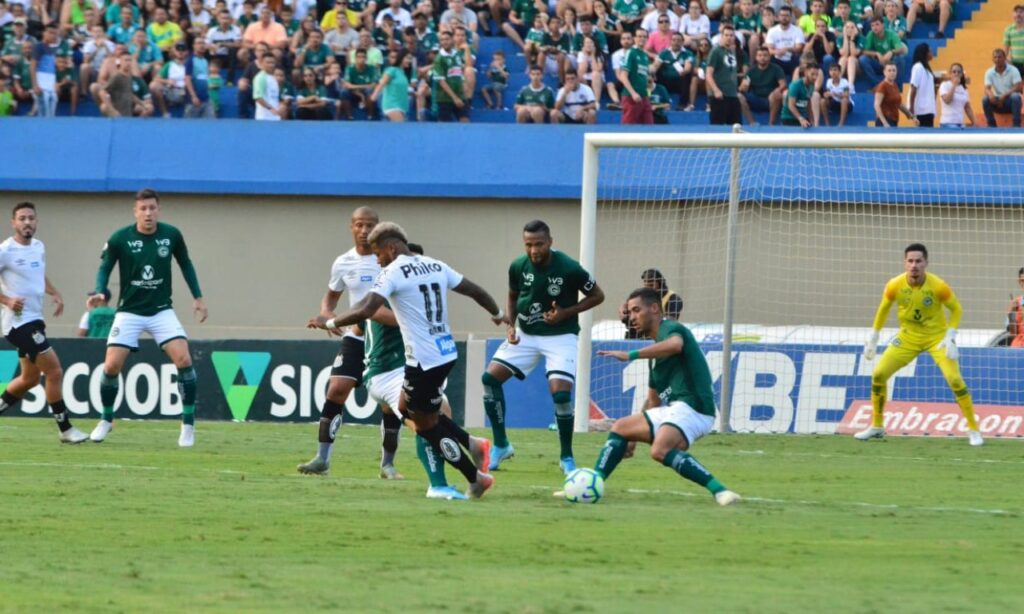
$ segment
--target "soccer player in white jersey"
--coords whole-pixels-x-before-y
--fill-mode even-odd
[[[457,359],[457,350],[448,322],[447,295],[449,289],[473,299],[490,314],[494,324],[508,324],[507,316],[487,291],[436,259],[415,255],[409,250],[406,232],[396,224],[384,221],[375,227],[368,240],[383,269],[367,296],[350,310],[334,318],[321,315],[309,324],[329,330],[356,323],[371,317],[388,300],[398,322],[406,347],[405,378],[399,404],[399,412],[413,421],[418,434],[425,439],[432,449],[462,473],[469,483],[469,495],[477,499],[493,485],[494,477],[484,472],[489,461],[490,441],[474,438],[440,411],[443,398],[443,384]]]
[[[327,331],[331,335],[342,335],[342,341],[332,369],[325,401],[321,410],[318,439],[319,443],[317,455],[309,462],[298,465],[298,472],[306,474],[325,475],[329,472],[330,460],[337,432],[341,425],[344,404],[354,388],[362,384],[365,353],[364,333],[365,321],[358,321],[344,333],[337,328]],[[362,300],[369,291],[380,271],[380,266],[368,243],[369,235],[379,221],[377,213],[369,207],[359,207],[352,213],[350,226],[354,247],[336,258],[332,266],[327,290],[321,301],[320,316],[332,318],[343,293],[348,290],[350,307]],[[385,453],[382,458],[380,477],[386,479],[402,479],[393,465],[393,451],[397,446],[398,432],[402,423],[397,416],[384,414],[382,423]]]
[[[56,352],[50,345],[46,336],[43,315],[43,294],[51,295],[54,305],[54,316],[59,317],[63,311],[63,302],[60,294],[45,275],[45,248],[42,242],[34,238],[38,226],[35,205],[29,202],[21,202],[13,207],[11,224],[15,234],[0,244],[0,321],[4,335],[18,350],[20,374],[10,382],[0,398],[0,413],[17,403],[27,392],[39,383],[41,374],[45,376],[45,396],[60,432],[59,439],[62,443],[82,443],[88,436],[72,426],[62,395],[62,367]]]

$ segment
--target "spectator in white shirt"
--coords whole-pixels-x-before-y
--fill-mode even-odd
[[[390,15],[393,19],[396,26],[401,30],[414,26],[411,13],[402,6],[402,0],[389,0],[389,6],[378,13],[375,21],[377,28],[382,25],[384,15]]]
[[[551,114],[552,123],[596,124],[597,104],[593,90],[586,84],[581,83],[577,75],[572,72],[566,72],[565,84],[558,92],[553,110]]]
[[[641,22],[641,27],[652,34],[658,29],[658,18],[667,15],[670,21],[670,30],[675,31],[680,31],[680,19],[673,11],[669,9],[669,0],[655,0],[654,4],[655,10],[651,11],[646,14]]]
[[[710,40],[710,21],[708,17],[704,15],[700,3],[696,0],[691,0],[687,14],[683,15],[679,25],[679,31],[683,34],[684,40],[684,45],[694,51],[698,49],[700,41],[706,39]]]
[[[941,112],[940,127],[957,128],[976,125],[974,113],[969,100],[969,96],[965,86],[966,80],[963,67],[960,63],[953,63],[950,68],[947,80],[942,83],[939,89],[939,103]],[[971,122],[965,125],[964,117]]]
[[[457,18],[461,20],[463,26],[475,33],[478,31],[478,19],[476,14],[472,11],[465,7],[465,0],[449,0],[448,4],[449,8],[441,14],[440,23],[450,25],[453,18]]]
[[[909,106],[914,115],[918,118],[920,127],[934,127],[934,123],[936,111],[935,88],[935,79],[929,63],[933,58],[929,44],[921,43],[915,47],[910,82]]]
[[[773,57],[773,61],[782,67],[785,73],[789,76],[800,64],[800,58],[805,42],[805,38],[802,30],[792,24],[792,9],[788,6],[784,6],[779,9],[778,14],[779,23],[768,30],[765,39],[765,43]]]

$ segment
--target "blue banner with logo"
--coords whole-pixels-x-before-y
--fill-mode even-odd
[[[340,342],[328,340],[292,341],[267,340],[263,341],[189,341],[198,380],[197,417],[201,420],[272,421],[299,422],[318,420],[331,371]],[[137,419],[177,419],[181,414],[181,401],[177,387],[177,370],[153,342],[148,340],[140,343],[140,351],[130,356],[123,370],[115,417]],[[105,352],[105,341],[97,339],[50,339],[64,367],[63,395],[69,411],[76,416],[99,415],[100,407],[99,384]],[[460,358],[450,375],[447,392],[455,419],[461,423],[464,416],[465,366],[465,343],[453,343],[452,351],[459,351]],[[345,422],[374,424],[380,422],[380,410],[368,397],[365,387],[358,387],[345,403]],[[37,387],[3,416],[28,416],[49,414],[41,387]],[[0,350],[0,393],[17,376],[19,362],[16,350]]]
[[[853,401],[869,399],[871,372],[876,361],[864,361],[861,347],[848,345],[742,344],[733,344],[732,428],[738,431],[832,433]],[[650,342],[632,341],[595,341],[591,373],[592,417],[622,417],[640,409],[647,395],[648,361],[621,362],[596,356],[597,350],[628,350],[642,348]],[[960,348],[961,371],[976,404],[1024,407],[1024,351],[1010,348]],[[555,418],[542,362],[522,383],[512,378],[504,386],[507,410],[506,423],[513,428],[546,428]],[[929,402],[954,402],[952,393],[931,357],[924,353],[890,378],[890,399],[898,401]],[[701,343],[715,384],[716,402],[721,397],[722,343]],[[503,340],[493,339],[487,341],[488,362]]]

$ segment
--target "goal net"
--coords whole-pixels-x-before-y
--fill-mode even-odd
[[[586,135],[580,260],[594,272],[608,299],[586,320],[581,344],[576,426],[584,428],[639,411],[647,393],[647,360],[625,364],[595,355],[601,348],[634,349],[651,341],[627,341],[619,310],[629,292],[659,274],[684,303],[680,320],[690,327],[705,353],[714,379],[720,431],[831,433],[862,428],[870,415],[870,376],[875,362],[862,357],[885,282],[903,272],[904,247],[920,242],[929,248],[928,272],[946,279],[964,307],[959,336],[961,369],[986,435],[1024,436],[1024,349],[1007,348],[1007,311],[1013,296],[1020,305],[1018,271],[1024,264],[1024,137],[1005,134],[912,134],[768,134]],[[889,380],[888,430],[910,434],[956,434],[964,425],[951,391],[931,357],[924,353]],[[895,305],[879,340],[886,347],[897,330]]]

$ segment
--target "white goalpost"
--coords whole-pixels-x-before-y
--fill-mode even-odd
[[[1017,272],[1024,264],[1024,134],[1014,132],[742,133],[590,133],[584,139],[581,210],[580,261],[606,290],[606,304],[581,314],[575,409],[577,431],[587,431],[594,419],[611,419],[639,411],[646,394],[647,365],[640,361],[624,366],[595,356],[600,347],[638,347],[646,341],[626,341],[618,310],[629,291],[641,285],[640,272],[655,268],[685,303],[679,319],[692,329],[707,357],[715,383],[720,431],[839,433],[863,413],[873,363],[860,356],[886,281],[903,272],[903,249],[911,243],[924,243],[929,249],[929,273],[945,278],[963,303],[961,368],[982,421],[994,435],[1021,436],[1015,416],[1024,422],[1024,353],[1007,346],[1007,311],[1013,297],[1020,302]],[[924,354],[888,381],[895,429],[910,434],[935,434],[943,429],[919,432],[926,413],[946,411],[954,400],[934,363]],[[880,339],[886,346],[897,330],[894,308]]]

